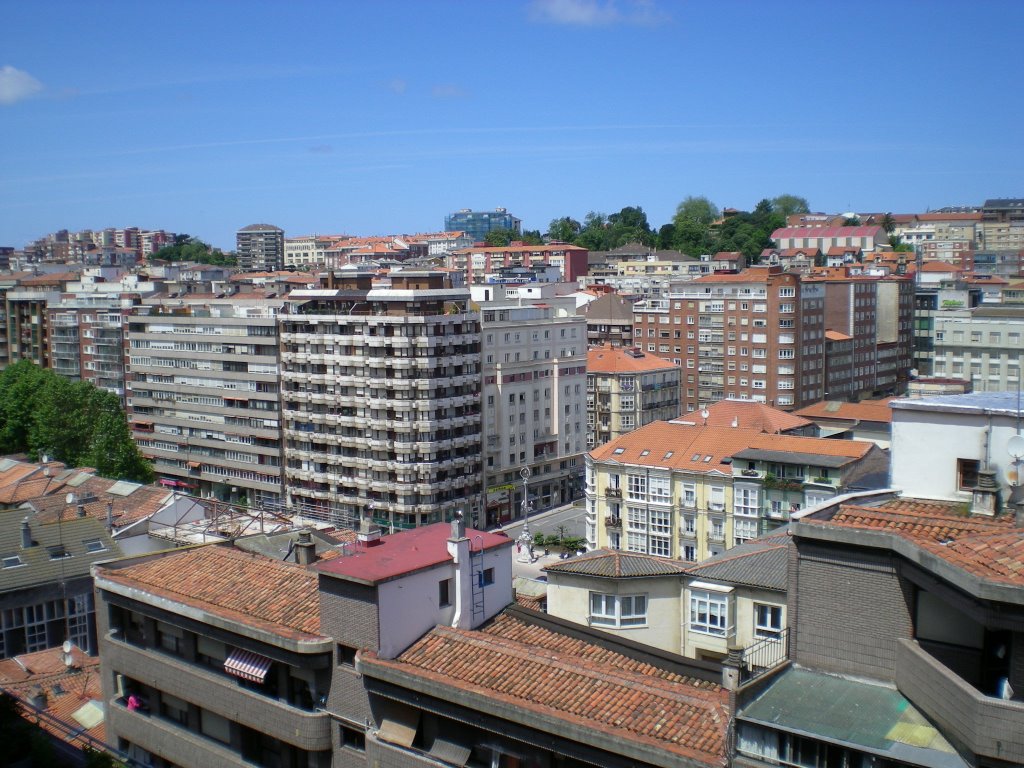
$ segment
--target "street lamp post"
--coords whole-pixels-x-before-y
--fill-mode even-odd
[[[522,531],[517,541],[519,555],[518,560],[525,563],[533,561],[533,544],[529,529],[529,518],[530,506],[528,490],[528,481],[531,475],[531,470],[527,467],[523,467],[520,472],[523,483],[523,497],[522,504],[524,520]]]

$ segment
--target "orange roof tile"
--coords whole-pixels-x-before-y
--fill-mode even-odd
[[[73,661],[70,667],[64,664],[61,648],[53,648],[0,661],[0,688],[26,702],[40,686],[46,695],[45,713],[67,725],[70,730],[83,730],[72,714],[91,701],[99,702],[103,701],[98,657],[90,657],[74,646],[71,653]],[[60,740],[82,747],[89,742],[85,739],[68,737],[67,732],[48,720],[34,717],[25,717]],[[106,735],[104,721],[83,732],[93,739],[104,742]]]
[[[671,422],[655,422],[613,440],[591,451],[589,455],[596,461],[614,461],[619,463],[732,475],[731,467],[722,464],[722,460],[748,448],[766,450],[848,458],[852,461],[862,457],[874,447],[871,443],[776,434],[767,434],[755,429],[714,426],[696,426]]]
[[[898,398],[890,397],[876,400],[866,400],[857,402],[835,401],[824,400],[797,410],[795,413],[809,419],[827,419],[892,423],[892,411],[888,404]]]
[[[897,536],[927,551],[966,572],[989,581],[1024,586],[1024,535],[1014,524],[1013,515],[1004,515],[994,518],[965,515],[963,503],[900,498],[875,506],[843,505],[829,518],[804,517],[801,521],[813,524],[886,532]]]
[[[362,663],[367,667],[382,666],[477,694],[568,723],[577,728],[608,734],[713,765],[725,765],[729,717],[727,693],[717,684],[674,673],[575,638],[502,614],[482,632],[438,626],[392,662],[364,653]]]
[[[835,330],[825,330],[825,338],[830,341],[850,341],[853,337]]]
[[[319,637],[320,618],[317,575],[303,566],[242,551],[226,545],[203,545],[174,552],[164,556],[120,567],[97,567],[97,578],[142,589],[152,594],[197,607],[233,621],[243,622],[280,636],[292,638]]]
[[[707,426],[733,426],[733,421],[739,427],[773,433],[783,433],[812,425],[809,420],[764,404],[746,400],[723,399],[705,407],[708,413]],[[695,410],[672,419],[672,423],[687,423],[693,425],[704,425],[704,418],[701,410]]]
[[[670,361],[650,353],[641,352],[637,353],[609,345],[604,345],[588,349],[587,360],[587,372],[592,373],[602,373],[606,374],[621,373],[637,373],[650,371],[680,369],[678,365]]]

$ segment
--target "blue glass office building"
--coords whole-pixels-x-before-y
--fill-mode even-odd
[[[521,233],[521,221],[510,214],[503,208],[497,208],[491,211],[473,211],[469,209],[463,209],[445,216],[445,231],[463,231],[472,237],[474,241],[482,241],[490,231],[504,229],[512,230],[517,233]]]

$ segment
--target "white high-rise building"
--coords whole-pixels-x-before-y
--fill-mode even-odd
[[[289,313],[280,317],[286,499],[290,509],[326,514],[347,525],[369,516],[385,527],[404,528],[446,520],[459,508],[469,515],[478,511],[481,475],[480,358],[480,326],[477,314],[469,310],[469,290],[453,287],[444,272],[395,270],[381,280],[367,272],[328,276],[321,289],[292,291]]]

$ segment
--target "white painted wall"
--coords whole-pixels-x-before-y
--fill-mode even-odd
[[[395,658],[427,632],[438,625],[451,626],[455,613],[455,565],[450,561],[434,568],[415,573],[378,585],[380,654],[382,658]],[[490,550],[484,553],[483,569],[494,569],[494,583],[484,587],[484,619],[474,622],[478,624],[493,617],[512,602],[512,547],[508,546]],[[450,590],[452,605],[442,608],[438,603],[440,580],[454,579]],[[462,608],[472,614],[472,604]]]
[[[971,501],[971,492],[958,490],[957,459],[975,459],[984,463],[987,451],[989,458],[989,467],[996,472],[996,478],[1006,498],[1009,487],[1009,473],[1013,468],[1007,450],[1007,442],[1016,432],[1016,425],[1011,416],[999,414],[990,417],[980,413],[954,413],[939,410],[925,411],[894,408],[893,412],[891,458],[891,485],[912,497],[957,501]]]

